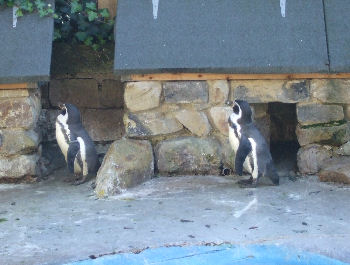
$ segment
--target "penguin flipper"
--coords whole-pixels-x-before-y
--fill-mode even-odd
[[[68,168],[71,173],[74,173],[74,162],[77,154],[78,154],[80,147],[79,143],[77,142],[71,142],[69,145],[67,156],[67,164]]]
[[[243,173],[243,165],[246,158],[249,153],[251,152],[252,148],[250,141],[246,138],[247,137],[242,136],[240,141],[238,149],[236,154],[235,161],[235,170],[237,174],[241,176]]]

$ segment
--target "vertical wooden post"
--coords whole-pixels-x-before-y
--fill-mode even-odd
[[[106,8],[108,9],[111,16],[113,18],[116,14],[117,0],[98,0],[98,7],[99,9]]]

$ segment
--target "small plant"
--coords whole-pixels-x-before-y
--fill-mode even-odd
[[[0,0],[0,7],[17,7],[16,15],[19,17],[23,16],[26,13],[38,12],[40,16],[41,17],[43,17],[49,15],[53,15],[55,18],[54,10],[51,4],[46,2],[42,0]]]
[[[113,37],[114,19],[110,17],[109,9],[98,9],[96,0],[55,0],[55,10],[53,7],[48,1],[40,0],[0,0],[0,8],[13,7],[17,7],[16,14],[19,18],[27,13],[38,12],[40,17],[49,16],[53,16],[55,25],[54,32],[54,39],[56,42],[77,43],[82,43],[93,48],[95,50],[99,50],[107,43],[113,41]]]
[[[55,19],[55,26],[54,37],[55,41],[74,43],[83,43],[88,46],[90,46],[95,50],[99,49],[108,42],[113,41],[113,36],[114,20],[110,16],[108,9],[98,9],[95,1],[87,0],[74,0],[70,1],[62,0],[55,0],[56,7],[55,8],[57,16]]]

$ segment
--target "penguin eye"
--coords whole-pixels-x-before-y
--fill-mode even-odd
[[[238,105],[236,105],[233,107],[233,111],[235,114],[239,114],[239,109]]]

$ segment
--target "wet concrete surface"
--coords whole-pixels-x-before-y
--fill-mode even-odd
[[[320,254],[346,262],[350,262],[350,187],[320,183],[316,177],[298,178],[295,182],[283,177],[280,186],[241,189],[235,183],[237,179],[212,176],[158,177],[126,193],[108,199],[96,200],[91,185],[91,181],[79,186],[73,186],[64,182],[65,171],[58,171],[49,180],[34,184],[0,185],[0,264],[12,265],[17,264],[62,264],[111,253],[126,252],[137,252],[143,249],[165,246],[187,246],[230,243],[236,245],[277,245],[296,250],[308,251]]]

